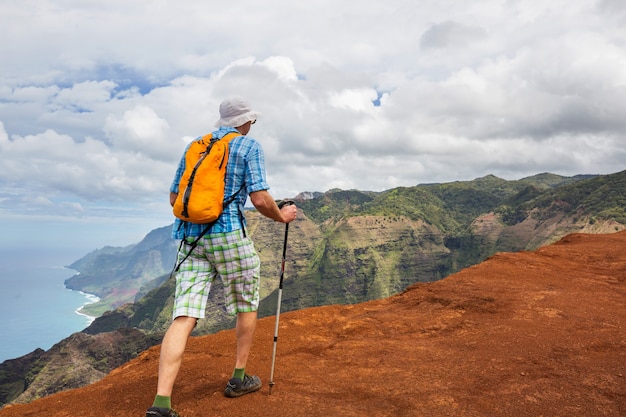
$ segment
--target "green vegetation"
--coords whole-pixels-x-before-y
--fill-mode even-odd
[[[391,296],[415,283],[439,280],[463,268],[480,262],[497,252],[532,249],[589,226],[601,232],[621,231],[626,223],[626,171],[610,175],[565,177],[545,173],[515,181],[488,176],[470,181],[396,188],[382,192],[370,192],[333,190],[296,203],[305,215],[298,218],[290,229],[282,306],[282,312],[320,305],[354,303]],[[170,322],[175,280],[168,279],[178,245],[170,238],[170,226],[150,232],[141,243],[124,248],[104,248],[89,254],[70,266],[81,273],[67,281],[68,287],[99,295],[103,302],[92,307],[99,316],[87,329],[59,343],[48,352],[36,351],[17,361],[6,361],[0,368],[0,401],[10,401],[28,389],[31,395],[49,391],[42,379],[62,381],[64,387],[79,386],[131,358],[142,350],[159,342]],[[246,214],[251,235],[262,261],[261,317],[275,314],[280,259],[284,227],[249,209]],[[198,323],[193,334],[200,335],[234,327],[234,318],[225,314],[221,281],[213,282],[206,318]],[[89,369],[89,375],[72,373],[76,366],[67,366],[70,354]],[[54,373],[61,373],[63,377],[53,378]]]
[[[498,251],[528,249],[541,240],[525,235],[534,229],[488,235],[474,229],[472,224],[480,216],[494,212],[495,218],[491,227],[504,229],[524,223],[540,221],[559,215],[570,215],[575,222],[587,215],[590,223],[609,220],[626,225],[626,171],[608,176],[586,176],[566,177],[545,173],[515,181],[508,181],[491,175],[469,181],[401,187],[381,192],[344,191],[336,189],[296,203],[318,230],[319,236],[313,243],[309,235],[294,230],[290,235],[290,246],[302,248],[298,258],[286,273],[284,311],[334,303],[354,303],[388,296],[398,292],[415,282],[436,280],[481,261]],[[172,289],[169,282],[164,286],[149,284],[156,288],[140,301],[106,314],[92,325],[94,331],[106,321],[104,328],[112,329],[122,324],[152,331],[163,331],[169,321]],[[278,261],[276,254],[282,235],[282,228],[269,229],[253,219],[250,224],[257,248],[263,259]],[[276,292],[272,290],[278,277],[270,262],[263,261],[266,295],[261,305],[260,316],[275,314]],[[223,319],[223,312],[218,309],[209,313],[210,318],[199,327],[200,331],[212,331],[232,325],[232,321]],[[110,262],[111,250],[101,256],[102,264],[90,259],[88,275],[97,271],[124,269]]]
[[[540,194],[533,198],[528,199],[520,203],[517,207],[517,212],[528,212],[535,208],[543,209],[540,215],[541,219],[548,218],[556,212],[562,212],[570,215],[574,214],[592,216],[597,220],[613,220],[619,223],[625,224],[626,217],[624,213],[626,206],[626,170],[615,174],[592,177],[585,180],[567,184],[555,189]]]
[[[82,312],[96,318],[105,312],[135,301],[136,295],[155,278],[170,271],[174,263],[177,249],[176,242],[170,239],[171,227],[167,226],[149,232],[143,240],[138,244],[122,248],[107,247],[90,253],[69,266],[80,273],[65,281],[66,288],[96,295],[100,298],[99,302],[85,306]]]

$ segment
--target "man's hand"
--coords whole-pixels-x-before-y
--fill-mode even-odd
[[[297,208],[295,204],[295,203],[290,201],[290,202],[281,206],[279,204],[281,214],[283,218],[283,223],[288,223],[294,220],[295,220],[297,213]]]
[[[284,205],[281,210],[267,190],[263,190],[250,193],[250,199],[255,208],[263,215],[276,221],[287,223],[293,221],[296,217],[297,209],[295,204],[287,205]]]

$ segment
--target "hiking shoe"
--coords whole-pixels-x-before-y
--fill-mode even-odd
[[[146,417],[179,417],[178,413],[172,409],[163,408],[157,407],[151,407],[147,410],[146,415]]]
[[[257,376],[252,376],[245,374],[243,381],[238,378],[231,378],[228,382],[224,394],[227,397],[233,398],[241,396],[250,393],[254,392],[260,389],[262,385],[260,378]]]

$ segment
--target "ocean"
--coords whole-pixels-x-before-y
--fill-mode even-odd
[[[65,267],[85,255],[87,251],[55,248],[0,248],[0,291],[3,301],[0,305],[0,363],[8,359],[13,359],[29,353],[38,348],[48,350],[56,343],[76,332],[83,330],[92,322],[93,318],[79,314],[78,310],[86,304],[98,300],[94,296],[66,289],[63,281],[77,273]]]

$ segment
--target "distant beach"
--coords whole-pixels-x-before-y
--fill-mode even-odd
[[[83,307],[84,307],[90,304],[96,303],[100,301],[100,298],[95,295],[82,292],[83,291],[76,291],[79,293],[87,299],[87,302],[85,303],[75,310],[75,313],[86,318],[88,321],[88,325],[90,325],[95,319],[95,317],[86,314],[82,312]],[[71,291],[73,290],[68,290]]]

